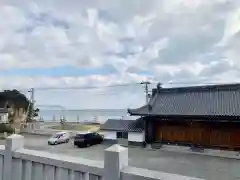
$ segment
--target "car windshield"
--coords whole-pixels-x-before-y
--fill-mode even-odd
[[[84,138],[84,134],[78,134],[77,133],[76,138]]]
[[[58,138],[62,135],[60,134],[56,134],[51,137],[53,138]]]
[[[93,135],[98,136],[99,136],[99,134],[95,132],[94,131]]]

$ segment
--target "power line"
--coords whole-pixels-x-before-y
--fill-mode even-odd
[[[240,82],[212,82],[208,81],[210,82],[206,82],[202,81],[204,82],[173,82],[161,83],[164,85],[171,84],[175,85],[173,84],[180,85],[188,85],[186,84],[193,85],[197,85],[202,84],[200,85],[204,84],[208,85],[219,84],[239,84]]]
[[[136,86],[140,84],[138,83],[128,83],[124,84],[119,84],[104,86],[78,86],[60,87],[34,87],[34,89],[39,91],[40,90],[82,90],[95,89],[108,88],[121,87]],[[202,81],[204,82],[168,82],[162,83],[163,87],[165,85],[206,85],[223,84],[236,84],[240,83],[240,82],[206,82]],[[32,88],[27,88],[10,87],[4,89],[16,89],[23,92],[27,92],[31,91]],[[149,84],[157,84],[157,82],[152,82]],[[0,89],[4,90],[3,88]]]
[[[130,86],[139,85],[139,83],[131,83],[127,84],[118,84],[114,85],[102,86],[80,86],[64,87],[37,87],[33,89],[38,90],[77,90],[84,89],[82,90],[87,89],[95,89],[108,88],[121,87],[125,87]]]
[[[93,89],[110,88],[121,87],[136,86],[140,84],[138,83],[130,83],[128,84],[120,84],[104,86],[78,86],[60,87],[39,87],[33,88],[36,90],[82,90]],[[163,83],[160,84],[164,85],[200,85],[198,84],[202,85],[207,84],[205,85],[220,84],[235,84],[240,83],[240,82],[234,82],[230,83],[222,82],[196,82],[198,83],[190,82],[167,82]],[[151,82],[147,81],[148,85],[152,84],[156,85],[159,83],[157,82]]]
[[[124,84],[119,84],[103,86],[75,86],[59,87],[50,87],[52,86],[46,87],[48,86],[44,87],[34,87],[35,90],[64,90],[64,89],[68,90],[72,90],[87,89],[95,89],[108,88],[121,87],[125,87],[130,86],[139,85],[139,83],[128,83]],[[13,87],[9,87],[7,88],[2,88],[2,91],[8,89],[15,89],[19,91],[27,93],[28,92],[32,92],[30,91],[34,88],[29,88]]]

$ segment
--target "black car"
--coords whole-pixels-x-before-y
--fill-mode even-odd
[[[97,144],[100,144],[103,140],[104,139],[103,136],[95,132],[91,133],[85,133],[77,134],[74,139],[74,145],[80,147],[86,147]]]

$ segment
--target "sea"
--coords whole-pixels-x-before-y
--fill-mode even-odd
[[[40,120],[47,122],[53,122],[51,121],[58,122],[63,117],[65,118],[67,122],[93,122],[104,123],[106,120],[111,119],[123,119],[132,120],[137,118],[135,117],[129,116],[127,112],[127,109],[83,109],[79,110],[40,110],[37,119]]]

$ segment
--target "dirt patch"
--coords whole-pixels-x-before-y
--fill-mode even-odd
[[[73,124],[65,124],[64,126],[60,125],[56,125],[56,126],[49,127],[50,129],[61,130],[67,130],[82,131],[99,131],[97,130],[101,127],[97,125],[91,125],[77,124],[71,125]]]

